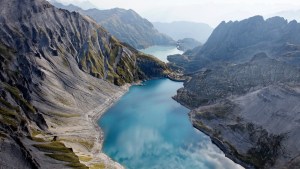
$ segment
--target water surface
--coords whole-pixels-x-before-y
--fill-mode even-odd
[[[201,132],[193,128],[188,116],[189,110],[182,106],[171,98],[183,84],[179,82],[174,82],[167,79],[162,79],[158,80],[153,80],[145,82],[143,86],[132,86],[127,94],[124,95],[119,102],[106,112],[99,122],[100,127],[104,130],[104,140],[103,151],[113,159],[129,169],[236,169],[241,167],[237,165],[227,158],[224,155],[216,146],[212,144],[210,139]],[[143,52],[153,55],[166,62],[167,55],[182,53],[176,47],[156,46],[145,49]]]
[[[168,62],[167,57],[169,55],[179,54],[183,54],[183,51],[178,50],[176,47],[177,46],[153,46],[142,50],[139,50],[147,54],[150,54],[165,62]]]
[[[176,95],[176,90],[182,87],[182,83],[170,81],[169,79],[162,79],[158,80],[153,80],[145,82],[143,86],[135,86],[131,87],[128,93],[123,96],[119,102],[106,112],[99,122],[100,127],[104,130],[104,140],[103,151],[113,159],[129,169],[235,169],[240,167],[224,156],[224,155],[216,146],[212,144],[210,140],[207,136],[193,128],[188,118],[188,114],[189,110],[179,104],[170,97]]]

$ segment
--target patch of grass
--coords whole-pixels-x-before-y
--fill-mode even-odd
[[[67,162],[66,166],[78,169],[88,169],[88,167],[83,164],[80,163],[78,156],[76,156],[76,155],[71,148],[67,148],[64,144],[58,141],[54,141],[49,143],[43,144],[38,144],[32,145],[42,151],[47,153],[45,155],[56,160],[60,161]]]
[[[39,130],[35,129],[31,129],[31,135],[34,137],[40,134],[43,134],[43,132]]]
[[[59,96],[55,97],[56,100],[65,105],[70,106],[71,105],[69,101],[61,96]]]
[[[6,116],[13,118],[17,118],[18,116],[18,114],[16,112],[6,108],[2,107],[0,107],[0,114]]]
[[[92,141],[81,139],[58,139],[61,141],[69,142],[74,143],[78,143],[80,144],[89,150],[91,150],[93,148],[94,144],[94,142]]]
[[[18,125],[16,121],[16,120],[6,116],[0,115],[0,122],[3,124],[5,124],[12,127],[13,129],[17,129]]]
[[[14,98],[20,102],[20,104],[21,104],[30,111],[34,113],[36,113],[36,111],[32,105],[26,100],[23,98],[21,93],[18,88],[12,86],[6,83],[4,83],[4,87]]]
[[[45,144],[36,144],[33,146],[37,148],[41,151],[46,152],[53,152],[68,153],[73,153],[72,149],[71,148],[67,148],[63,143],[56,141],[53,142]]]
[[[65,67],[68,68],[69,66],[69,64],[66,58],[66,57],[63,56],[62,59],[63,62],[62,62]]]
[[[2,104],[8,108],[11,109],[13,109],[19,112],[20,111],[19,107],[15,106],[13,106],[13,105],[2,98],[0,98],[0,100],[1,104]]]
[[[97,163],[92,165],[91,164],[90,169],[105,169],[106,168],[104,163]]]
[[[91,161],[92,159],[92,157],[88,156],[79,156],[80,161],[87,162]]]
[[[72,164],[68,164],[65,166],[71,167],[75,169],[90,169],[88,167],[83,164],[79,163],[70,163]]]
[[[68,118],[75,117],[79,117],[82,115],[78,114],[70,114],[55,112],[48,112],[49,115],[53,115],[59,117]]]
[[[0,54],[1,54],[7,59],[11,61],[12,59],[12,53],[13,53],[12,49],[9,48],[2,44],[0,44]]]
[[[11,129],[15,129],[14,130],[18,128],[18,125],[22,119],[16,111],[12,110],[2,107],[0,107],[0,121],[1,123],[11,127],[13,128]]]
[[[29,139],[33,140],[31,141],[40,142],[44,142],[46,141],[42,138],[36,137],[30,137]]]
[[[45,155],[50,157],[59,161],[69,162],[72,163],[76,163],[74,164],[78,163],[79,160],[77,156],[73,153],[55,153],[53,154],[45,154]]]

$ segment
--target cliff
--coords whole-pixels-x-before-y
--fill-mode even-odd
[[[180,89],[174,99],[178,101],[182,104],[192,109],[190,116],[192,122],[195,127],[210,136],[213,142],[221,148],[228,157],[248,168],[297,168],[299,165],[299,149],[295,148],[300,146],[297,142],[300,136],[298,131],[300,127],[298,122],[300,118],[299,114],[300,108],[298,103],[300,99],[299,91],[300,77],[298,68],[284,62],[269,58],[264,52],[256,55],[248,62],[241,64],[233,64],[225,65],[212,69],[205,69],[193,75],[191,79],[184,84],[184,88]]]
[[[232,22],[233,21],[220,23],[200,50],[195,53],[185,53],[184,56],[188,58],[188,63],[182,66],[186,72],[195,72],[205,67],[207,68],[216,65],[216,63],[221,64],[228,62],[239,64],[240,63],[244,63],[251,60],[252,56],[258,53],[263,52],[267,53],[270,57],[295,65],[299,65],[299,46],[300,42],[299,40],[300,24],[295,21],[289,22],[283,18],[279,17],[275,17],[264,20],[264,18],[260,16],[255,16],[244,20]]]
[[[0,77],[0,122],[0,164],[6,168],[101,168],[105,167],[112,168],[123,168],[115,163],[101,152],[102,135],[93,122],[115,101],[128,89],[126,84],[150,78],[165,76],[168,72],[166,65],[152,57],[141,53],[129,46],[121,43],[90,18],[82,16],[78,13],[56,8],[44,0],[0,0],[0,62],[1,66]],[[144,68],[145,63],[149,64],[150,71]]]

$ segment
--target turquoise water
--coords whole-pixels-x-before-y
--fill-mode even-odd
[[[213,144],[207,136],[193,128],[188,118],[188,114],[189,110],[179,104],[170,97],[176,95],[176,90],[182,87],[182,83],[170,81],[169,79],[162,79],[158,80],[153,80],[145,82],[143,86],[132,86],[127,94],[126,94],[111,108],[104,114],[98,123],[104,132],[104,140],[103,151],[113,159],[129,169],[230,169],[241,168],[230,160],[226,158],[222,152]]]
[[[210,139],[201,132],[193,128],[188,116],[189,110],[182,106],[171,98],[183,84],[179,82],[174,82],[167,79],[161,79],[159,80],[153,80],[145,82],[143,86],[132,86],[127,94],[122,97],[119,102],[107,111],[99,121],[100,126],[104,132],[104,138],[103,151],[113,159],[129,169],[238,169],[242,168],[224,156],[224,155],[216,146],[212,144]],[[146,49],[144,52],[155,56],[166,62],[167,55],[182,53],[175,48],[177,47],[155,46]]]
[[[179,50],[174,46],[153,46],[142,50],[139,50],[147,54],[150,54],[165,62],[168,62],[167,57],[168,55],[181,54],[184,52]]]

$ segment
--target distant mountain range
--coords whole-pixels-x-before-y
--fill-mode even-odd
[[[70,4],[66,6],[72,6],[72,4],[77,6],[80,6],[80,8],[85,10],[90,9],[96,8],[96,5],[95,5],[89,1],[88,0],[84,1],[79,1],[73,0],[75,1],[69,1]],[[48,0],[49,2],[53,4],[55,3],[63,5],[61,2],[62,1],[56,0]]]
[[[286,19],[290,21],[295,20],[297,20],[299,23],[300,19],[300,9],[298,10],[288,10],[282,11],[275,13],[267,15],[267,17],[271,17],[276,16],[284,17]]]
[[[134,47],[138,49],[146,48],[151,46],[158,45],[175,45],[176,43],[172,38],[159,32],[153,27],[152,23],[138,15],[135,11],[131,10],[127,10],[119,8],[110,9],[106,10],[100,10],[95,8],[86,10],[84,10],[79,7],[75,6],[71,4],[67,6],[57,2],[53,1],[51,3],[55,6],[59,8],[66,9],[70,11],[75,11],[92,18],[107,30],[114,36],[121,41],[125,42]]]
[[[216,62],[227,62],[242,63],[250,60],[252,56],[259,52],[265,52],[271,57],[293,64],[298,65],[300,62],[300,54],[298,51],[300,40],[300,24],[295,21],[288,22],[287,20],[281,17],[275,17],[264,20],[263,16],[255,16],[241,21],[229,22],[222,22],[213,32],[207,41],[203,46],[200,51],[188,55],[189,63],[185,67],[187,72],[196,71],[204,67],[208,67],[210,63],[214,66]]]
[[[192,38],[204,44],[211,34],[213,30],[214,29],[207,24],[203,23],[190,22],[184,21],[177,21],[175,22],[168,23],[158,22],[153,22],[154,27],[159,31],[172,37],[173,39],[178,40],[186,38]]]

